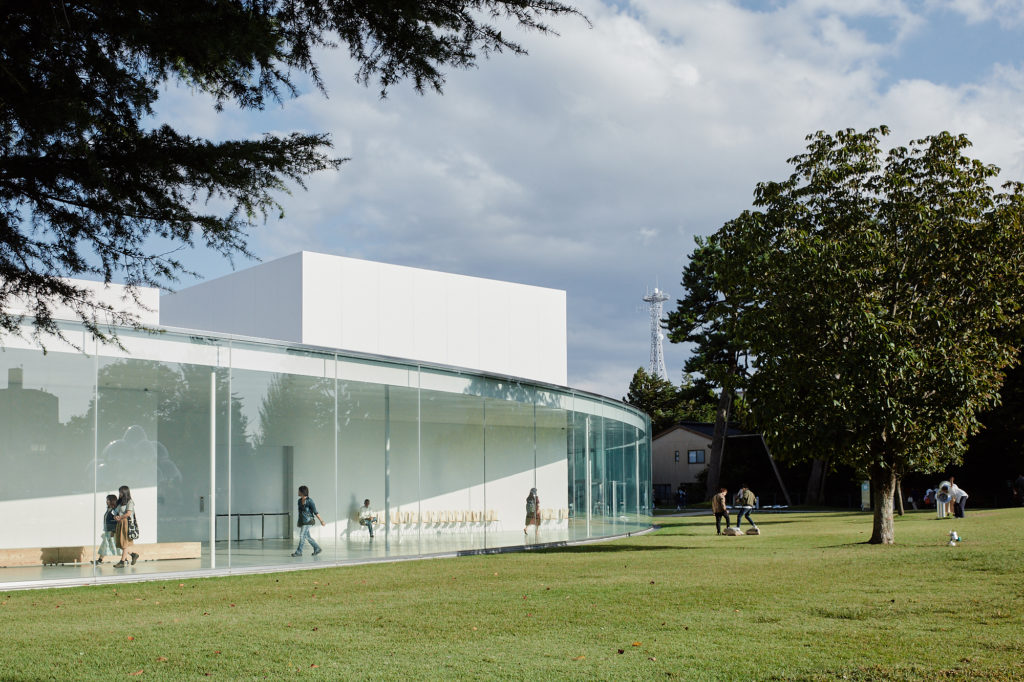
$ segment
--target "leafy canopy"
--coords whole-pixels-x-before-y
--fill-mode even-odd
[[[121,278],[128,285],[166,286],[187,271],[174,253],[198,243],[228,257],[246,254],[246,232],[261,219],[282,212],[276,196],[312,172],[338,168],[343,159],[330,157],[331,140],[322,133],[294,133],[216,142],[182,134],[169,125],[147,126],[162,87],[173,82],[212,95],[218,108],[231,105],[254,110],[297,94],[296,77],[307,77],[323,91],[315,57],[321,49],[344,45],[359,67],[355,79],[366,85],[376,79],[383,95],[392,84],[409,79],[417,91],[442,89],[445,69],[474,67],[478,55],[525,51],[502,32],[504,26],[549,32],[543,17],[579,13],[574,8],[553,0],[144,0],[129,3],[100,0],[12,0],[0,11],[0,329],[17,333],[21,319],[15,308],[23,304],[34,318],[36,334],[58,331],[52,316],[55,301],[72,308],[93,333],[103,337],[98,320],[131,325],[136,318],[100,304],[86,290],[61,277]]]
[[[694,381],[688,374],[684,379],[683,383],[677,387],[670,381],[649,373],[642,367],[635,372],[623,401],[644,411],[650,416],[652,433],[657,434],[680,422],[687,421],[708,422],[714,419],[714,397],[708,384],[702,380]]]
[[[848,130],[810,135],[807,151],[789,160],[796,170],[787,180],[758,184],[753,209],[726,223],[712,239],[721,252],[713,267],[725,297],[741,311],[729,331],[753,356],[753,371],[747,386],[753,414],[777,453],[803,459],[832,452],[843,462],[884,478],[910,471],[932,471],[960,458],[968,436],[978,428],[977,412],[995,401],[1005,368],[1016,359],[1015,335],[1024,298],[1024,200],[1021,183],[1007,183],[999,193],[991,185],[1000,170],[964,155],[968,138],[943,132],[883,153],[879,140],[889,132],[883,127],[862,132]]]

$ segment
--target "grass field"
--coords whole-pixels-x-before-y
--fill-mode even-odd
[[[515,554],[381,564],[266,575],[0,593],[0,680],[55,679],[427,679],[642,680],[679,679],[1024,680],[1024,510],[973,510],[967,519],[939,521],[923,511],[896,519],[896,547],[868,546],[870,515],[857,513],[760,515],[761,537],[717,537],[710,516],[659,519],[660,531],[622,541]],[[959,547],[945,546],[952,527],[965,539]]]

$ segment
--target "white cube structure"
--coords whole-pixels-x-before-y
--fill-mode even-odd
[[[564,291],[310,252],[300,252],[164,296],[161,301],[160,321],[163,325],[265,338],[469,369],[558,385],[567,383],[566,295]]]

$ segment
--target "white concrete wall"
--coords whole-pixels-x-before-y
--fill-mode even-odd
[[[162,325],[297,342],[302,342],[302,253],[291,255],[165,295],[161,298],[159,321]]]
[[[87,280],[73,279],[68,281],[92,293],[98,303],[110,305],[113,309],[134,314],[142,324],[154,326],[160,324],[160,298],[158,289],[147,287],[136,287],[138,302],[129,294],[126,286],[118,284],[106,284]],[[56,320],[79,320],[71,307],[54,303],[52,314]],[[12,314],[33,315],[32,310],[23,299],[15,297],[10,300],[9,309]],[[109,324],[110,320],[105,315],[99,315],[100,324]]]
[[[303,298],[302,342],[311,344],[511,375],[563,385],[567,382],[566,335],[566,299],[563,291],[309,252],[302,252]]]
[[[45,548],[99,545],[101,540],[102,518],[106,510],[105,492],[95,494],[85,493],[45,496],[30,496],[17,500],[0,501],[0,517],[6,520],[23,519],[19,522],[11,521],[0,525],[0,549]],[[132,496],[136,509],[140,531],[139,544],[157,543],[157,487],[133,488]],[[26,521],[26,510],[36,510],[40,517],[30,522]]]
[[[561,385],[567,384],[566,296],[563,291],[309,252],[301,252],[165,296],[162,301],[161,324],[282,340],[503,374]]]

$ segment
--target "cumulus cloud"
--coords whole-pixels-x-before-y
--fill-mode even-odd
[[[806,133],[889,123],[896,144],[944,129],[969,134],[978,157],[1001,166],[1010,177],[1022,177],[1024,78],[1018,65],[978,61],[976,79],[954,87],[908,77],[893,70],[907,37],[927,33],[932,12],[955,10],[969,21],[983,21],[1006,9],[998,0],[946,3],[881,0],[799,0],[758,3],[709,0],[634,0],[628,3],[579,2],[593,24],[569,17],[556,22],[560,36],[522,35],[529,57],[498,55],[472,71],[450,73],[444,96],[417,95],[399,84],[386,100],[352,82],[355,66],[337,51],[321,56],[329,100],[313,92],[263,116],[198,114],[206,106],[172,92],[167,110],[213,135],[289,128],[332,131],[338,154],[352,158],[340,171],[310,178],[309,190],[286,200],[287,218],[256,230],[252,247],[265,260],[304,248],[568,290],[570,384],[621,398],[636,367],[647,365],[649,332],[641,296],[656,285],[677,297],[679,276],[696,235],[708,234],[749,205],[755,182],[788,175],[785,159],[803,150]],[[685,350],[666,346],[670,378],[678,381]],[[203,271],[210,277],[223,273],[215,267]]]

